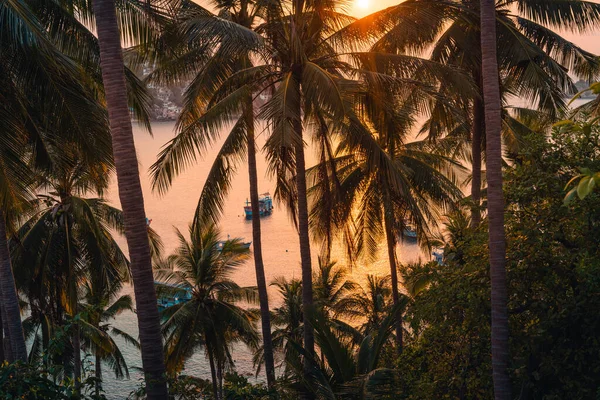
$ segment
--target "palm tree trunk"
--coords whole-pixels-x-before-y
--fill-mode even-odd
[[[8,323],[8,319],[5,317],[6,313],[4,303],[3,301],[0,301],[0,315],[2,316],[0,328],[3,334],[2,341],[2,350],[4,355],[1,361],[7,361],[10,363],[14,362],[14,358],[13,356],[10,337],[10,333]],[[0,299],[3,299],[2,295],[1,286],[0,284]]]
[[[254,121],[254,112],[251,96],[246,107],[248,157],[248,163],[252,217],[253,254],[255,263],[255,269],[259,298],[261,317],[263,344],[263,352],[268,389],[272,389],[275,382],[275,372],[271,328],[270,314],[267,289],[262,252],[261,228],[259,204],[258,181]]]
[[[314,330],[306,315],[311,312],[313,305],[313,297],[312,274],[310,242],[307,191],[304,145],[302,136],[303,130],[301,121],[294,121],[294,125],[298,138],[299,142],[296,146],[295,152],[296,156],[296,175],[298,218],[298,222],[302,275],[302,300],[304,316],[304,348],[310,356],[314,356]],[[305,372],[310,368],[310,361],[305,358],[304,363]]]
[[[4,322],[3,316],[4,312],[2,306],[0,306],[0,363],[2,363],[7,360],[6,358],[6,354],[4,348],[5,343],[4,342],[5,337],[4,336],[4,327],[3,320]],[[1,293],[0,295],[0,300],[1,298]]]
[[[74,383],[75,397],[80,399],[81,383],[81,376],[82,372],[81,361],[81,354],[80,331],[79,323],[75,323],[74,327],[74,331],[72,341],[73,341],[74,361],[74,373],[73,375],[74,379]]]
[[[400,300],[397,269],[396,251],[395,253],[396,241],[393,226],[393,216],[388,198],[384,207],[384,220],[387,244],[389,262],[392,288],[392,294],[393,302],[395,307],[399,304]],[[403,322],[401,310],[398,310],[395,323],[396,345],[397,353],[401,355],[403,348]]]
[[[223,386],[223,371],[224,367],[223,363],[219,360],[217,363],[217,376],[218,382],[219,400],[224,399]]]
[[[217,378],[216,368],[215,364],[214,355],[211,346],[207,343],[206,342],[206,347],[208,355],[212,382],[213,391],[214,399],[219,400],[219,392]]]
[[[95,360],[95,376],[96,380],[95,385],[95,391],[96,397],[99,397],[101,389],[102,389],[102,371],[101,358],[100,351],[96,349]]]
[[[472,143],[472,172],[471,199],[473,204],[471,211],[471,227],[478,227],[481,221],[481,194],[482,172],[482,150],[481,146],[482,142],[482,137],[484,113],[483,105],[481,99],[475,97],[473,104],[473,108]]]
[[[6,324],[8,328],[8,335],[10,339],[11,350],[14,361],[27,361],[27,351],[21,319],[18,294],[15,285],[14,277],[12,269],[7,237],[6,224],[4,212],[0,208],[0,287],[1,299],[4,313],[3,320],[6,319]]]
[[[482,71],[485,112],[488,197],[489,240],[491,287],[492,332],[491,336],[492,348],[492,361],[495,400],[509,400],[511,396],[511,388],[508,370],[510,358],[509,353],[509,328],[507,302],[508,296],[506,272],[505,268],[506,248],[504,226],[504,207],[502,167],[501,126],[501,103],[498,71],[495,4],[495,0],[481,0],[481,26],[486,28],[481,30]]]
[[[168,395],[165,373],[164,359],[160,323],[155,290],[143,197],[139,175],[138,166],[128,105],[122,51],[116,16],[114,0],[93,0],[99,42],[101,67],[109,118],[120,199],[125,221],[125,232],[130,258],[136,305],[143,366],[146,382],[148,399],[166,399]]]

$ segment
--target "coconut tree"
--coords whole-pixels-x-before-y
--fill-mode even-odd
[[[253,324],[256,320],[256,313],[237,304],[242,301],[256,303],[256,287],[241,287],[231,280],[232,273],[250,258],[249,250],[243,246],[240,239],[220,241],[220,231],[213,226],[203,227],[192,223],[189,230],[189,240],[178,230],[179,246],[173,254],[157,266],[156,274],[159,281],[158,290],[173,293],[184,292],[191,293],[191,300],[167,308],[162,312],[163,324],[162,329],[165,340],[166,363],[170,374],[175,374],[183,368],[186,360],[198,349],[204,349],[210,364],[214,395],[216,399],[222,398],[222,382],[224,370],[233,364],[230,351],[232,343],[243,342],[253,348],[258,347],[258,335]]]
[[[203,112],[202,108],[210,109],[220,100],[216,92],[215,80],[229,78],[237,72],[252,67],[253,52],[258,41],[258,35],[244,34],[243,29],[252,30],[257,26],[262,8],[247,0],[216,2],[218,17],[197,5],[185,3],[176,28],[180,33],[174,36],[171,30],[162,38],[168,45],[158,46],[161,50],[157,57],[157,67],[147,79],[152,82],[175,83],[191,79],[193,83],[185,91],[184,102],[177,126],[178,136],[169,142],[162,151],[157,161],[151,168],[153,175],[153,186],[160,192],[166,192],[176,175],[185,169],[194,150],[194,142],[186,139],[192,135],[207,145],[224,134],[222,126],[214,127],[209,124],[198,124],[198,118]],[[256,164],[255,115],[253,93],[247,93],[236,111],[239,115],[220,110],[234,120],[213,163],[199,199],[194,224],[217,224],[221,214],[224,200],[231,188],[231,180],[243,158],[247,156],[252,211],[253,253],[260,304],[265,368],[268,386],[272,389],[275,379],[269,305],[262,250],[257,162]],[[240,31],[240,38],[234,35],[222,36],[220,25],[225,25],[229,21],[235,23]],[[205,31],[213,30],[214,40],[207,40],[208,31],[206,36],[198,34],[198,30]]]
[[[595,55],[582,49],[560,35],[560,31],[569,30],[588,32],[600,26],[600,5],[593,2],[577,0],[570,1],[550,0],[540,7],[538,2],[526,0],[495,1],[497,34],[497,61],[499,66],[503,104],[510,102],[511,96],[524,100],[549,113],[561,113],[565,108],[565,94],[576,91],[573,81],[569,73],[588,81],[599,75],[600,65]],[[482,75],[482,56],[480,43],[481,23],[478,1],[465,0],[456,2],[417,1],[411,0],[384,10],[364,19],[361,28],[368,29],[388,23],[395,25],[372,46],[375,51],[397,52],[407,54],[421,54],[424,49],[431,50],[431,59],[442,63],[460,68],[469,73],[478,88],[475,96],[469,97],[461,96],[460,105],[465,111],[465,116],[460,120],[450,117],[443,106],[432,105],[431,118],[423,128],[434,138],[443,135],[457,135],[468,139],[471,146],[472,177],[471,192],[473,226],[477,225],[480,219],[481,167],[485,128],[484,117]],[[503,123],[508,134],[513,114],[503,112]],[[452,90],[442,85],[440,92],[452,98]],[[519,107],[514,107],[518,115]]]
[[[290,359],[292,351],[297,357],[299,354],[293,344],[301,344],[303,337],[302,291],[302,281],[298,279],[287,280],[286,278],[281,277],[274,280],[271,285],[276,287],[282,299],[281,305],[273,310],[271,318],[274,326],[273,337],[273,342],[274,350],[281,356],[284,367],[284,373],[287,377],[292,372],[285,360]],[[260,359],[261,355],[260,351],[254,359]]]
[[[133,312],[133,299],[128,295],[118,296],[122,286],[120,281],[110,283],[105,281],[101,274],[97,274],[85,284],[83,301],[80,305],[80,323],[82,335],[82,348],[94,357],[95,391],[98,396],[102,390],[103,368],[103,363],[109,365],[117,379],[129,378],[129,371],[124,355],[113,338],[119,338],[139,349],[139,342],[125,332],[111,325],[111,321],[124,312]]]
[[[143,365],[147,386],[147,395],[149,399],[166,399],[168,394],[166,382],[162,342],[152,267],[151,251],[148,239],[145,210],[129,109],[120,33],[115,8],[115,2],[111,0],[93,0],[93,5],[100,52],[100,62],[112,137],[113,152],[119,190],[119,196],[124,217],[126,238],[130,257],[135,296]]]
[[[508,369],[510,360],[509,347],[508,298],[506,270],[506,241],[504,229],[504,201],[502,172],[501,111],[501,98],[499,82],[499,73],[497,53],[496,18],[495,2],[491,0],[481,0],[481,25],[489,27],[481,32],[481,41],[483,96],[485,109],[487,164],[488,198],[489,238],[492,314],[492,362],[495,399],[507,400],[511,398],[511,390]]]
[[[1,132],[3,149],[2,174],[3,197],[1,206],[3,215],[2,229],[23,210],[23,201],[32,197],[22,190],[31,185],[33,173],[24,169],[24,163],[45,164],[49,157],[47,146],[60,140],[79,143],[85,158],[94,157],[106,148],[106,120],[104,110],[98,101],[98,87],[82,65],[65,54],[52,33],[57,34],[56,30],[51,33],[47,20],[42,20],[43,8],[24,1],[0,4],[4,22],[0,28],[0,96]],[[9,339],[15,349],[12,356],[25,360],[26,354],[20,326],[20,316],[18,312],[18,303],[10,275],[7,246],[0,245],[3,270],[1,280],[6,286],[2,293],[4,318]]]
[[[352,78],[364,72],[374,80],[401,83],[418,98],[435,90],[435,83],[443,79],[449,82],[457,81],[454,72],[434,63],[408,56],[379,54],[353,51],[373,38],[365,31],[344,28],[356,20],[344,13],[345,1],[335,1],[326,3],[295,1],[288,5],[278,1],[255,3],[261,10],[262,21],[253,29],[262,39],[253,59],[254,64],[227,76],[207,81],[215,88],[210,108],[199,108],[194,123],[210,133],[218,130],[233,116],[237,118],[249,94],[271,93],[272,97],[261,109],[257,116],[267,121],[270,133],[266,146],[271,173],[277,178],[276,197],[285,201],[298,227],[303,275],[304,307],[311,308],[313,296],[308,217],[308,201],[306,196],[305,147],[310,138],[321,144],[322,156],[327,158],[334,136],[344,134],[355,145],[361,147],[374,158],[386,163],[387,157],[353,111],[353,105],[357,95],[363,91],[363,83]],[[247,28],[232,24],[224,24],[221,18],[218,24],[208,24],[201,13],[191,20],[191,28],[199,38],[218,31],[225,50],[230,49],[234,40],[222,41],[227,37],[247,37],[250,32]],[[181,131],[175,141],[182,143],[180,157],[186,160],[192,159],[210,139],[210,135],[203,139],[191,130]],[[310,349],[314,348],[310,324],[305,324],[304,347]],[[386,76],[378,69],[391,64],[397,66],[393,75]],[[207,187],[213,190],[225,187],[223,181],[217,181]],[[421,73],[418,80],[412,78],[417,68]],[[165,153],[162,158],[171,157],[175,152]],[[172,171],[164,169],[167,178]],[[228,69],[219,69],[219,75]]]
[[[346,143],[340,142],[338,149],[331,161],[319,164],[308,172],[312,179],[311,196],[315,199],[312,214],[314,231],[330,237],[337,232],[350,237],[346,242],[350,254],[356,253],[374,257],[378,251],[380,238],[385,238],[389,262],[393,297],[395,306],[401,301],[397,273],[398,266],[396,248],[409,224],[415,227],[420,240],[425,244],[443,211],[451,207],[462,195],[455,182],[455,173],[461,169],[452,159],[431,152],[430,144],[423,142],[405,143],[405,136],[411,121],[403,115],[402,110],[408,110],[409,116],[414,106],[411,100],[403,104],[383,93],[382,99],[388,99],[387,104],[397,104],[400,113],[388,109],[376,98],[366,98],[364,117],[372,128],[374,137],[385,152],[385,156],[390,163],[375,167],[369,164],[373,161],[368,154],[361,153]],[[401,313],[397,313],[396,341],[398,352],[402,347],[402,326]],[[324,175],[331,178],[323,179]]]
[[[391,306],[387,311],[377,326],[357,344],[348,340],[344,336],[332,328],[327,317],[318,311],[309,317],[315,329],[316,342],[321,352],[321,358],[311,358],[311,373],[309,377],[300,383],[318,398],[368,399],[381,397],[386,398],[393,398],[399,395],[398,391],[397,372],[382,365],[381,357],[389,338],[393,335],[395,315],[404,304],[400,304],[396,307]],[[288,360],[293,369],[301,370],[297,359],[292,358]],[[300,346],[295,345],[301,353],[306,352]]]
[[[357,284],[350,280],[346,279],[347,273],[346,269],[337,265],[336,261],[329,261],[319,256],[318,263],[318,268],[313,275],[313,283],[315,290],[315,303],[318,308],[322,310],[326,315],[333,314],[336,306],[348,296],[357,288]]]
[[[38,189],[42,193],[31,205],[31,217],[23,223],[15,235],[11,248],[12,262],[17,268],[16,276],[19,289],[28,299],[32,314],[31,318],[44,325],[43,347],[47,348],[51,327],[48,323],[58,327],[65,322],[67,316],[72,322],[73,374],[76,382],[80,382],[81,362],[80,327],[76,317],[79,312],[79,297],[80,285],[89,273],[102,274],[107,283],[129,278],[128,261],[110,233],[109,229],[123,230],[121,211],[108,206],[102,199],[82,197],[92,191],[101,192],[107,186],[110,164],[97,163],[89,167],[83,160],[72,164],[61,159],[61,163],[52,165],[51,169],[37,173]],[[68,153],[68,145],[63,143],[62,153]],[[76,158],[75,152],[70,159]],[[65,365],[71,364],[65,359]]]
[[[337,303],[335,307],[336,314],[351,321],[355,321],[362,322],[358,330],[365,336],[374,332],[381,326],[382,322],[389,313],[392,303],[390,282],[391,280],[390,276],[386,276],[382,277],[368,274],[367,276],[366,287],[360,286],[356,292]]]

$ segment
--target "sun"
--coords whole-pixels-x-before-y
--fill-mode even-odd
[[[356,2],[356,6],[358,6],[360,8],[365,9],[369,8],[370,4],[370,0],[355,0]]]

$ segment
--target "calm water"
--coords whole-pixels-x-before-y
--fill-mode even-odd
[[[152,192],[148,172],[162,146],[174,136],[174,123],[154,123],[153,128],[154,138],[143,130],[134,126],[136,146],[138,153],[147,216],[152,219],[152,227],[161,235],[168,253],[178,246],[174,231],[176,227],[187,234],[187,228],[192,219],[202,187],[217,151],[218,145],[196,164],[176,179],[170,191],[164,197]],[[277,277],[301,278],[300,259],[297,234],[285,209],[277,203],[272,215],[261,219],[262,224],[263,254],[268,283]],[[247,169],[242,164],[234,183],[233,190],[225,204],[225,210],[221,225],[223,235],[251,239],[251,222],[243,218],[243,206],[249,194]],[[105,389],[109,399],[123,399],[138,385],[141,374],[136,367],[141,367],[141,359],[136,349],[119,342],[131,369],[131,380],[116,380],[109,372],[109,368],[105,366]],[[352,278],[359,283],[364,282],[366,273],[384,275],[388,273],[387,257],[383,247],[379,261],[372,264],[360,264],[351,271]],[[238,373],[253,377],[252,355],[242,345],[233,352]],[[209,379],[210,374],[208,365],[203,353],[198,353],[187,363],[185,373]],[[265,158],[258,155],[259,191],[274,193],[275,182],[267,176]],[[235,275],[234,279],[242,286],[252,286],[256,284],[253,261],[249,260]],[[133,313],[122,314],[114,323],[115,326],[137,337],[137,320]],[[417,261],[423,255],[416,244],[402,244],[399,253],[403,262]],[[119,205],[116,183],[114,179],[106,198],[114,205]],[[269,292],[271,307],[276,306],[280,301],[274,289]],[[331,258],[343,262],[343,250],[335,249]],[[314,158],[307,151],[308,165],[314,164]],[[315,243],[313,253],[314,259],[320,244]],[[133,294],[132,288],[126,288],[126,293]],[[264,137],[258,137],[259,144],[264,142]],[[119,241],[125,248],[125,242],[122,237]]]

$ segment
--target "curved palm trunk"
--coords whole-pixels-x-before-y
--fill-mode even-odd
[[[219,400],[219,392],[217,376],[214,355],[210,345],[207,344],[206,347],[208,355],[212,382],[213,394],[213,395],[216,400]]]
[[[396,244],[395,235],[393,229],[393,217],[391,209],[388,205],[384,205],[384,220],[390,270],[392,290],[392,295],[394,306],[398,305],[400,301],[397,268],[396,254],[395,250]],[[403,348],[403,324],[402,313],[401,310],[397,312],[395,324],[396,345],[397,353],[401,355]]]
[[[217,363],[217,374],[218,382],[219,400],[224,399],[223,386],[223,372],[224,368],[223,363],[219,360]]]
[[[125,221],[125,231],[130,258],[136,305],[143,366],[146,380],[148,399],[166,399],[168,395],[165,373],[164,358],[159,316],[155,292],[143,197],[139,175],[138,166],[128,105],[120,36],[117,23],[114,0],[93,0],[99,42],[101,66],[109,118],[120,199]]]
[[[96,350],[95,355],[95,376],[96,380],[95,385],[95,393],[98,398],[102,389],[102,372],[101,359],[101,355],[99,350]]]
[[[12,269],[10,255],[7,238],[6,224],[4,212],[0,208],[0,291],[4,314],[3,323],[6,318],[6,325],[8,329],[8,335],[10,339],[10,345],[13,360],[27,362],[27,352],[21,319],[19,302]]]
[[[302,134],[302,125],[300,121],[294,121],[294,127],[299,138],[299,142],[296,146],[295,152],[296,156],[296,184],[297,188],[298,226],[300,246],[302,277],[302,302],[305,315],[304,320],[304,348],[310,356],[314,356],[314,331],[306,316],[307,312],[311,312],[313,305],[313,297],[312,274],[310,242],[307,191],[304,145]],[[304,363],[305,373],[310,367],[310,361],[306,358]]]
[[[488,197],[489,239],[491,277],[492,343],[492,361],[495,400],[509,400],[511,396],[511,388],[508,370],[510,358],[509,353],[509,329],[507,303],[507,282],[505,266],[506,248],[504,226],[504,203],[502,181],[501,115],[501,105],[497,56],[495,0],[481,0],[481,26],[486,28],[481,30],[481,39],[484,105],[485,109],[487,167]]]
[[[261,226],[260,218],[256,152],[254,121],[254,114],[252,100],[251,97],[246,107],[248,158],[248,163],[250,190],[250,195],[253,219],[252,219],[253,253],[255,264],[255,269],[260,306],[265,368],[268,388],[272,389],[275,382],[275,371],[272,340],[270,314],[268,296],[262,253]]]
[[[483,105],[481,99],[475,97],[473,105],[472,146],[472,174],[471,197],[473,205],[471,211],[471,227],[476,227],[480,225],[481,219],[481,194],[482,172],[482,140],[484,112]]]

